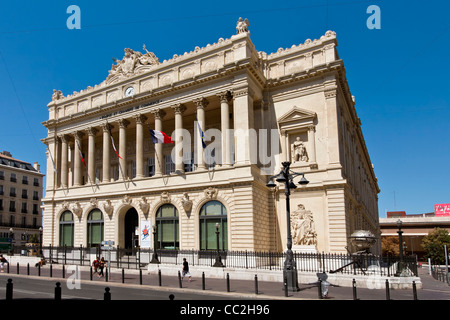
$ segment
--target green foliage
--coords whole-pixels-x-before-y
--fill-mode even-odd
[[[438,228],[434,228],[428,235],[424,237],[422,241],[422,245],[426,253],[425,258],[430,258],[433,264],[445,264],[445,254],[444,245],[447,245],[447,249],[450,249],[450,237],[449,232],[445,229]]]

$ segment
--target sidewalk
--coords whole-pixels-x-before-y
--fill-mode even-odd
[[[262,281],[234,279],[231,273],[228,283],[227,279],[209,278],[205,277],[204,290],[202,277],[193,277],[190,283],[186,277],[183,281],[180,288],[178,276],[161,273],[161,287],[158,273],[142,270],[142,281],[138,270],[123,269],[124,275],[120,269],[113,269],[108,283],[105,279],[94,274],[91,281],[90,267],[84,266],[79,268],[79,276],[83,282],[88,281],[93,284],[108,286],[138,286],[142,288],[158,288],[171,291],[175,294],[179,292],[193,291],[197,293],[214,294],[222,295],[228,298],[232,297],[248,299],[268,299],[272,300],[281,299],[294,300],[298,299],[319,300],[319,292],[317,283],[299,283],[299,292],[288,292],[287,298],[282,283],[277,281]],[[387,289],[373,289],[336,286],[331,283],[328,296],[325,300],[351,300],[355,298],[359,300],[386,300],[387,294]],[[422,285],[416,291],[418,300],[450,300],[450,286],[443,282],[434,279],[428,272],[428,268],[420,268],[419,273]],[[17,265],[10,265],[10,274],[18,274],[24,277],[40,277],[57,281],[63,279],[62,265],[47,265],[43,266],[38,276],[38,268],[30,265],[28,271],[27,266],[20,266],[17,273]],[[414,300],[414,291],[410,289],[389,289],[390,300]],[[65,272],[64,279],[75,279],[75,269],[73,265]]]

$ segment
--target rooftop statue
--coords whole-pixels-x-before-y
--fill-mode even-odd
[[[237,34],[244,33],[244,32],[248,32],[248,27],[250,26],[249,22],[247,18],[244,20],[240,17],[237,23],[236,30],[237,30]]]
[[[108,78],[118,74],[122,75],[127,76],[134,74],[136,69],[140,66],[151,65],[159,64],[159,60],[153,53],[148,51],[144,44],[143,49],[147,52],[144,54],[138,51],[135,51],[129,48],[124,48],[124,56],[122,60],[115,59],[109,74]]]

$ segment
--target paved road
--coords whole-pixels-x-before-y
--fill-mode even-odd
[[[190,283],[185,278],[180,289],[178,277],[162,275],[160,287],[158,275],[143,274],[141,285],[139,274],[126,270],[123,279],[121,273],[113,273],[110,280],[106,283],[104,278],[100,278],[94,275],[90,281],[90,273],[88,269],[81,270],[79,275],[82,280],[78,282],[81,289],[76,289],[75,274],[67,271],[63,278],[61,269],[54,268],[51,275],[49,266],[44,266],[41,271],[42,275],[38,276],[36,267],[30,268],[29,275],[26,267],[20,267],[18,276],[16,267],[10,267],[10,273],[0,273],[0,300],[4,298],[1,282],[6,289],[6,280],[12,277],[14,285],[14,298],[21,299],[53,298],[55,283],[60,281],[62,290],[63,299],[102,299],[105,287],[111,287],[111,296],[113,300],[168,300],[171,293],[175,295],[176,300],[221,300],[236,299],[301,300],[318,300],[318,287],[314,284],[299,284],[300,292],[289,292],[287,298],[281,283],[262,281],[257,281],[257,292],[255,286],[255,281],[230,279],[228,283],[225,279],[205,279],[204,290],[202,279],[194,278]],[[422,288],[416,290],[418,300],[450,300],[450,286],[434,279],[428,274],[428,269],[424,268],[418,270],[421,278]],[[374,289],[356,288],[356,297],[360,300],[386,300],[386,289]],[[340,287],[330,286],[329,291],[329,296],[327,300],[353,300],[355,296],[352,287]],[[414,300],[414,293],[412,289],[390,289],[390,300]]]

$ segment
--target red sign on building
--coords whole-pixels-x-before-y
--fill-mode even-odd
[[[435,204],[435,216],[450,216],[450,204]]]

